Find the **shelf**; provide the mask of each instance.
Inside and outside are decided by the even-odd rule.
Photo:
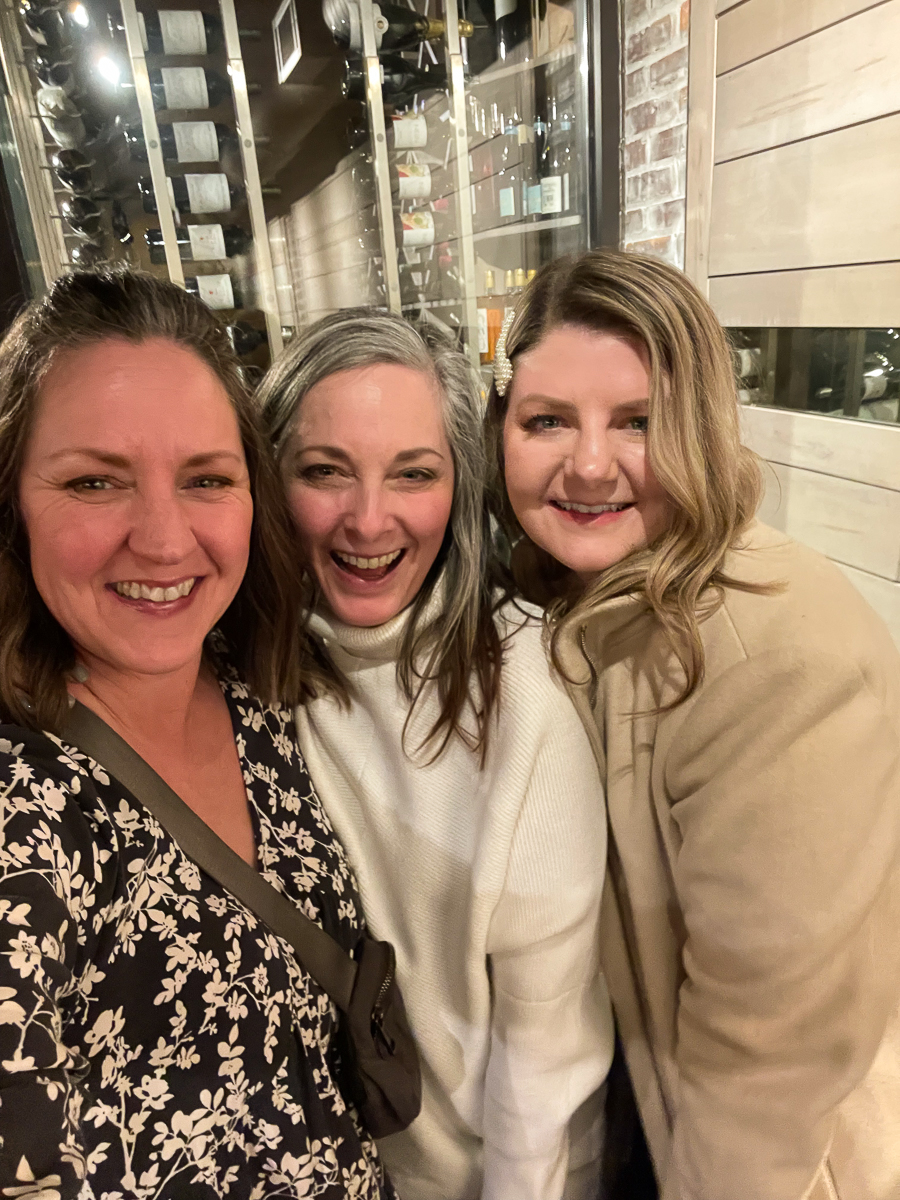
[[[542,66],[552,66],[563,62],[568,58],[573,57],[576,51],[576,46],[574,42],[569,42],[555,50],[524,62],[494,69],[489,68],[478,76],[472,77],[467,81],[469,87],[493,84],[504,79],[515,76]]]
[[[461,296],[456,298],[439,300],[414,302],[402,305],[401,311],[405,312],[410,311],[418,311],[424,309],[428,310],[442,308],[459,306],[462,302]]]
[[[520,222],[510,225],[502,226],[474,234],[472,242],[477,243],[486,240],[534,232],[579,226],[584,218],[579,214],[574,215]]]

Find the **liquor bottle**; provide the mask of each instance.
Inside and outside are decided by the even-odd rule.
[[[168,10],[162,9],[155,12],[138,13],[138,18],[144,52],[171,56],[206,55],[221,49],[224,45],[223,27],[219,19],[198,10]],[[261,36],[260,30],[248,29],[239,29],[239,35],[242,39],[259,40]]]
[[[223,155],[238,148],[238,139],[234,130],[223,124],[206,121],[186,121],[159,124],[160,145],[164,160],[182,162],[218,162]],[[148,153],[142,127],[137,124],[124,128],[124,136],[132,158],[144,162],[148,161]]]
[[[446,29],[445,21],[425,16],[409,8],[389,3],[374,3],[373,8],[376,50],[411,50],[424,41],[438,40],[444,36]],[[336,43],[359,53],[363,52],[362,27],[358,4],[351,0],[324,0],[323,15]],[[460,37],[471,37],[474,31],[473,25],[465,20],[459,20],[458,27]]]
[[[526,283],[530,283],[532,279],[536,276],[537,270],[533,268],[527,271]]]
[[[66,198],[60,206],[62,214],[74,232],[87,238],[96,238],[102,231],[102,211],[93,199],[83,196],[72,196]]]
[[[229,274],[223,273],[189,277],[185,278],[185,289],[191,294],[201,299],[211,308],[219,310],[239,309],[244,307],[242,295]]]
[[[113,200],[111,208],[111,226],[114,235],[124,247],[131,244],[134,240],[128,219],[123,206],[118,200]]]
[[[485,270],[485,294],[478,298],[477,305],[479,354],[482,363],[488,363],[493,360],[496,342],[502,328],[503,311],[494,293],[494,275],[492,270]]]
[[[107,257],[102,247],[93,242],[87,241],[78,244],[68,253],[73,264],[82,269],[92,269],[107,261]]]
[[[247,356],[260,346],[267,342],[267,336],[265,332],[244,321],[239,321],[225,327],[235,352],[240,357]]]
[[[149,74],[154,107],[158,109],[203,109],[216,107],[230,96],[231,90],[229,83],[221,74],[201,67],[165,67],[150,70]],[[248,85],[248,92],[259,91],[259,85]]]
[[[444,89],[447,85],[446,69],[438,64],[426,70],[413,66],[398,54],[385,54],[380,61],[382,94],[385,99],[391,101],[409,101],[416,93]],[[349,99],[366,101],[366,73],[362,61],[347,59],[345,66],[345,72],[342,84],[343,95]]]
[[[505,293],[504,316],[504,321],[514,312],[517,298],[525,281],[524,271],[520,268],[514,270],[506,270],[504,278]],[[518,282],[521,276],[522,283]]]
[[[58,149],[51,155],[50,164],[61,184],[75,195],[90,196],[95,188],[91,169],[93,162],[79,149]]]
[[[185,261],[223,260],[245,254],[252,245],[252,236],[238,225],[205,224],[176,227],[176,238],[181,259]],[[166,259],[162,231],[157,229],[147,229],[144,236],[152,263],[164,263]]]
[[[509,56],[512,50],[530,35],[531,17],[529,0],[494,0],[495,22],[495,32],[499,59],[504,62]]]

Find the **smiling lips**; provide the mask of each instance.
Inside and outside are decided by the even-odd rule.
[[[337,551],[331,551],[331,558],[342,571],[356,579],[374,581],[378,581],[386,577],[398,564],[405,552],[405,547],[379,556],[368,557],[354,555]]]
[[[175,585],[165,586],[152,586],[137,582],[126,581],[118,582],[113,585],[117,594],[128,599],[149,601],[155,603],[171,602],[189,595],[196,582],[196,577],[191,577]]]
[[[624,502],[594,505],[589,505],[559,500],[550,500],[551,505],[563,511],[591,515],[598,515],[606,513],[614,513],[622,511],[632,506],[633,502]]]

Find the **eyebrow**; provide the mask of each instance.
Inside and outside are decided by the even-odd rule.
[[[65,448],[50,456],[50,462],[72,457],[84,457],[118,469],[126,469],[131,466],[131,460],[123,456],[88,447]],[[194,455],[187,459],[183,465],[190,468],[199,467],[224,459],[228,459],[241,464],[243,460],[242,456],[232,451],[224,450],[219,450]]]
[[[541,404],[564,410],[573,411],[579,407],[573,402],[537,393],[524,396],[517,404],[524,405],[533,403]],[[621,402],[613,406],[618,411],[626,411],[649,406],[649,397],[644,397]]]
[[[326,445],[300,445],[296,452],[298,458],[301,454],[318,453],[337,459],[347,463],[351,462],[350,456],[344,451],[337,447]],[[418,447],[399,452],[393,459],[393,464],[400,465],[416,460],[428,454],[443,460],[445,456],[433,447]]]

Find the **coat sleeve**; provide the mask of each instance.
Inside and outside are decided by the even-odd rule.
[[[555,1200],[595,1195],[602,1116],[602,1086],[612,1057],[613,1036],[610,1006],[598,963],[598,914],[605,869],[606,817],[598,772],[586,737],[571,704],[561,697],[537,753],[515,830],[504,891],[492,920],[488,944],[493,1003],[490,1048],[484,1095],[484,1175],[482,1200]]]
[[[79,1083],[88,1067],[80,1052],[66,1044],[61,1000],[77,990],[76,972],[91,938],[88,914],[96,903],[100,870],[99,853],[75,797],[82,782],[74,768],[68,782],[47,774],[38,763],[18,755],[22,747],[0,739],[0,1195],[43,1194],[72,1198],[79,1195],[85,1170],[80,1124],[82,1093]]]
[[[681,841],[674,860],[674,879],[684,925],[683,978],[676,1017],[679,1093],[664,1200],[801,1200],[808,1192],[829,1147],[837,1106],[866,1075],[900,995],[900,758],[897,715],[857,664],[834,653],[796,650],[762,653],[735,665],[707,686],[672,738],[666,759],[665,786]]]

